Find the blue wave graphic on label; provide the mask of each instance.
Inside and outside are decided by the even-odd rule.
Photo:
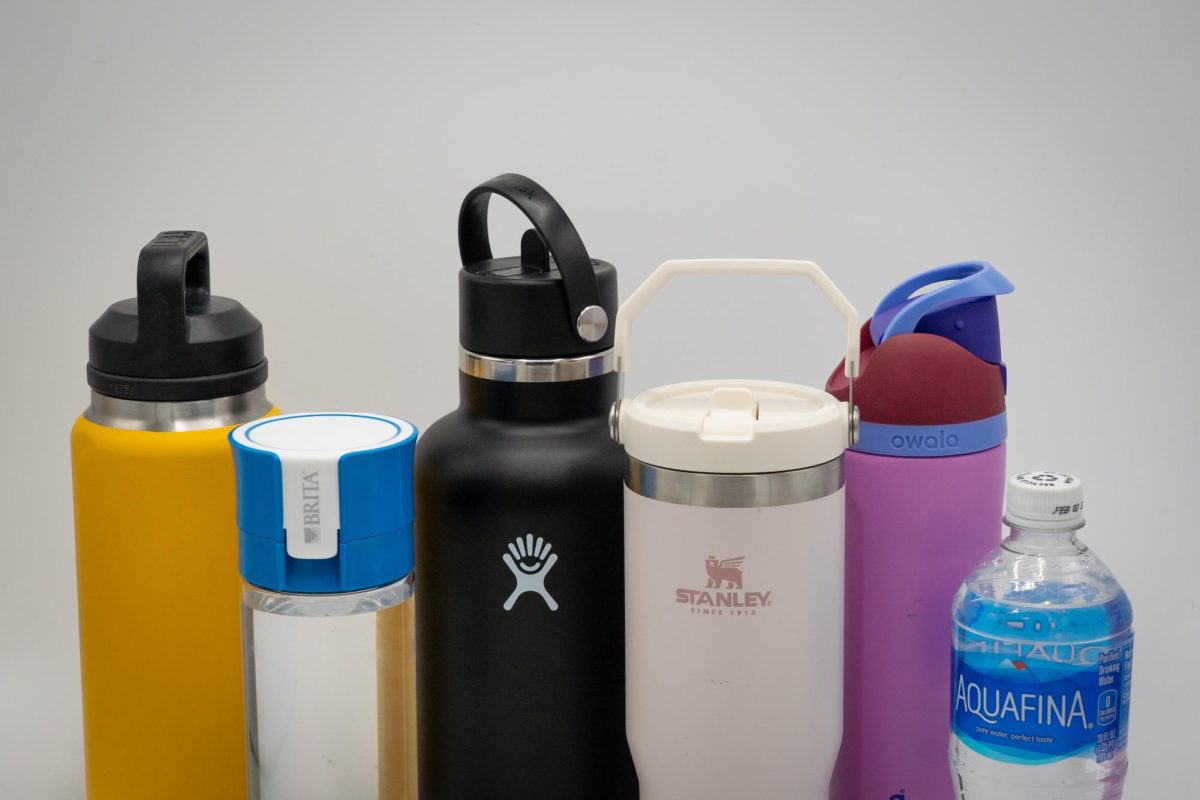
[[[1040,764],[1077,756],[1093,757],[1099,762],[1107,761],[1126,745],[1132,660],[1132,633],[1120,638],[1090,643],[1086,647],[1006,642],[987,639],[960,642],[954,653],[951,704],[953,731],[972,749],[991,758],[1011,763]]]

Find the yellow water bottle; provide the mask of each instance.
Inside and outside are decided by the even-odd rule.
[[[235,800],[246,796],[245,738],[240,645],[240,590],[233,465],[226,436],[231,427],[275,412],[264,391],[267,371],[261,322],[235,300],[209,295],[209,246],[203,232],[164,231],[140,251],[136,297],[113,304],[90,328],[88,375],[92,402],[72,429],[72,448],[86,780],[89,800]]]

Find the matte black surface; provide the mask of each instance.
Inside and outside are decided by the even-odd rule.
[[[260,387],[268,377],[261,322],[235,300],[211,295],[208,242],[204,233],[191,231],[164,231],[142,249],[138,262],[137,298],[115,302],[89,329],[88,383],[100,394],[145,401],[188,401],[239,394]]]
[[[611,264],[590,258],[581,238],[563,209],[545,189],[527,177],[511,173],[501,175],[474,188],[464,200],[459,216],[459,241],[463,267],[459,274],[460,322],[460,344],[469,351],[485,355],[512,358],[573,357],[597,352],[613,347],[613,329],[618,305],[616,272]],[[493,194],[506,198],[520,209],[535,227],[521,238],[520,256],[493,258],[487,225],[488,205]],[[576,323],[580,312],[590,304],[604,308],[610,319],[609,331],[598,342],[586,342],[577,334]]]
[[[461,408],[436,422],[418,441],[416,455],[417,696],[420,797],[424,800],[621,800],[637,797],[636,779],[625,738],[622,450],[608,436],[606,417],[617,390],[617,377],[612,374],[587,380],[546,384],[503,383],[460,375]],[[539,594],[525,593],[506,612],[503,607],[517,581],[502,559],[510,542],[529,533],[547,540],[559,558],[545,577],[545,587],[560,607],[552,612]]]

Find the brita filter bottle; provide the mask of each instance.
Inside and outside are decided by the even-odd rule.
[[[1082,483],[1077,477],[1051,471],[1018,474],[1009,481],[1005,521],[1010,535],[968,575],[953,603],[952,733],[949,757],[959,800],[1118,800],[1122,794],[1127,765],[1126,753],[1130,708],[1133,651],[1132,610],[1129,600],[1110,570],[1076,535],[1084,523]]]
[[[136,297],[115,303],[90,327],[87,375],[92,401],[71,432],[74,495],[86,788],[90,800],[204,800],[245,797],[246,785],[239,618],[234,476],[226,437],[230,427],[272,413],[264,388],[267,372],[261,323],[237,301],[210,294],[209,242],[200,231],[162,232],[140,252]]]
[[[609,319],[617,310],[617,272],[611,264],[592,259],[566,213],[543,187],[523,175],[506,174],[484,183],[467,194],[459,214],[460,292],[459,407],[433,424],[418,442],[416,456],[416,556],[422,596],[417,606],[420,792],[423,800],[477,800],[484,797],[529,800],[619,800],[636,796],[636,784],[625,739],[622,570],[621,451],[608,437],[607,416],[617,392]],[[533,223],[522,239],[519,257],[493,257],[487,226],[488,203],[494,194],[512,203]]]
[[[842,674],[844,513],[843,453],[852,436],[853,414],[850,405],[819,389],[785,382],[726,379],[673,384],[646,391],[614,407],[613,434],[626,449],[625,538],[627,730],[644,800],[752,798],[760,800],[825,797],[840,739]],[[704,274],[800,276],[812,280],[847,320],[846,372],[853,377],[858,357],[858,319],[854,309],[817,265],[806,261],[705,260],[664,262],[619,310],[615,348],[622,375],[628,370],[632,320],[667,281],[679,275]]]
[[[236,464],[242,593],[249,791],[252,800],[416,800],[413,635],[412,463],[416,429],[404,420],[370,414],[322,413],[277,416],[240,426],[229,435]]]
[[[1012,291],[1012,285],[990,265],[980,262],[945,266],[914,277],[887,294],[862,332],[862,373],[852,388],[861,416],[860,439],[846,455],[846,614],[844,738],[831,790],[833,800],[949,800],[953,797],[944,751],[949,665],[945,654],[946,612],[964,573],[998,543],[1005,474],[1006,370],[1002,361],[996,296]],[[826,388],[841,399],[849,399],[850,386],[839,365]]]

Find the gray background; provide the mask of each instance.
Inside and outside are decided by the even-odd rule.
[[[1084,534],[1122,578],[1136,607],[1138,636],[1129,796],[1137,800],[1194,795],[1200,633],[1194,577],[1200,548],[1188,504],[1197,484],[1194,227],[1198,208],[1197,13],[1191,4],[1064,2],[875,4],[510,2],[485,4],[250,3],[0,3],[0,367],[0,494],[0,797],[78,798],[82,791],[68,428],[85,403],[86,328],[108,303],[133,294],[137,250],[161,228],[201,228],[212,240],[214,292],[241,299],[265,322],[273,398],[287,410],[349,409],[396,413],[424,427],[456,403],[456,212],[463,194],[482,179],[510,170],[538,178],[567,207],[594,255],[619,266],[623,298],[667,257],[808,257],[821,263],[865,316],[886,290],[913,272],[954,260],[988,258],[1019,287],[1001,302],[1011,394],[1010,467],[1075,470],[1087,480],[1091,524]],[[841,352],[838,319],[810,287],[758,280],[696,279],[665,294],[638,325],[636,389],[685,377],[775,377],[821,385]],[[517,251],[518,215],[498,207],[492,232],[499,252]],[[182,585],[178,596],[146,602],[205,602]]]

